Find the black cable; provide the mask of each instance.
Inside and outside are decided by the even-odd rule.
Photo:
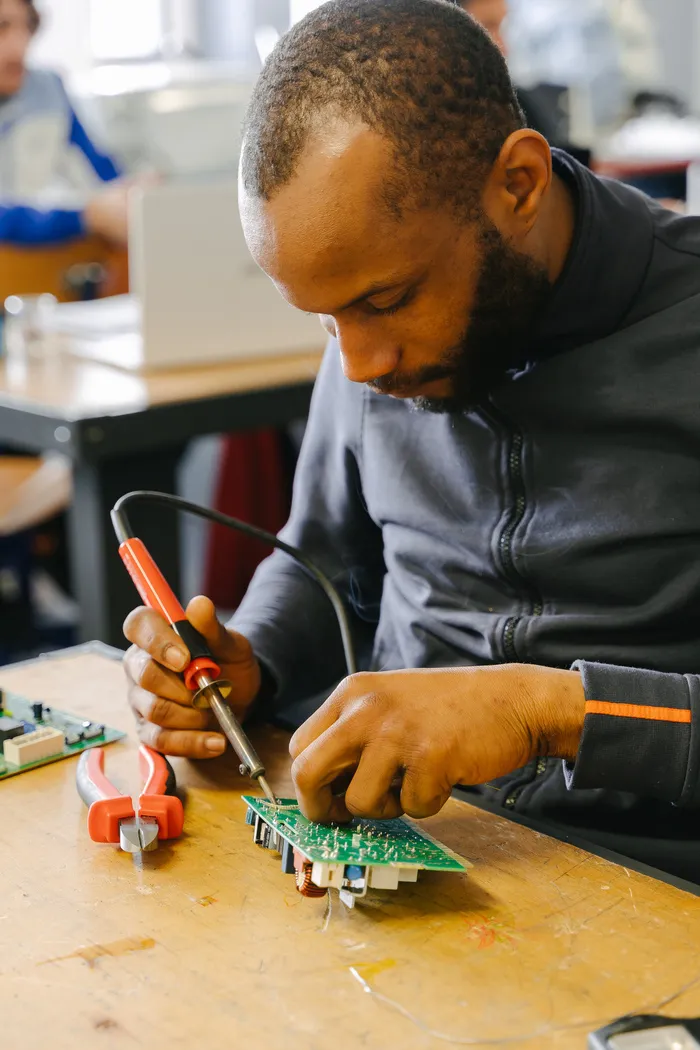
[[[170,494],[138,489],[126,494],[117,501],[110,513],[115,532],[120,544],[134,536],[125,508],[131,502],[146,502],[164,504],[195,515],[260,540],[292,557],[320,586],[333,606],[340,631],[348,675],[356,673],[357,667],[352,638],[346,610],[338,590],[323,572],[298,549],[286,543],[273,534],[229,516]]]

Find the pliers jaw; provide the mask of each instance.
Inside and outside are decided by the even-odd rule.
[[[140,768],[145,781],[136,811],[130,797],[122,794],[108,779],[104,772],[104,752],[103,748],[86,750],[81,756],[76,773],[76,781],[79,794],[88,807],[88,831],[93,841],[119,844],[122,850],[134,854],[157,849],[159,839],[178,838],[183,829],[184,815],[182,803],[175,793],[176,785],[174,772],[169,762],[160,754],[142,744],[139,750]]]
[[[119,844],[121,849],[134,854],[157,849],[158,845],[159,825],[155,817],[140,817],[136,816],[132,819],[121,820],[119,826]]]

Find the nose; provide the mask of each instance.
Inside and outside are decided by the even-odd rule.
[[[346,378],[355,383],[367,383],[394,372],[399,364],[400,350],[395,344],[383,341],[377,332],[368,332],[358,325],[348,324],[339,324],[335,322],[335,335],[339,345],[343,372]]]

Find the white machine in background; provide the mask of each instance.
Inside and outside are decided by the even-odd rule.
[[[99,66],[87,73],[72,77],[70,84],[72,95],[91,129],[99,129],[101,138],[126,171],[155,170],[170,180],[236,176],[242,123],[257,73],[243,66],[218,61],[198,62],[179,60],[172,62],[158,62]]]
[[[143,371],[318,349],[326,340],[318,319],[290,307],[249,255],[238,214],[236,183],[228,180],[212,184],[172,185],[135,191],[131,210],[129,236],[130,295],[88,302],[57,304],[50,325],[72,352],[123,368]]]

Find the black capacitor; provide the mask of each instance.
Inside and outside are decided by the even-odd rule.
[[[43,718],[43,704],[40,702],[33,702],[31,706],[32,706],[32,714],[35,721],[41,721]]]
[[[1,714],[4,709],[4,690],[0,689],[0,712]]]
[[[263,848],[268,848],[272,829],[257,813],[254,828],[254,843]]]

